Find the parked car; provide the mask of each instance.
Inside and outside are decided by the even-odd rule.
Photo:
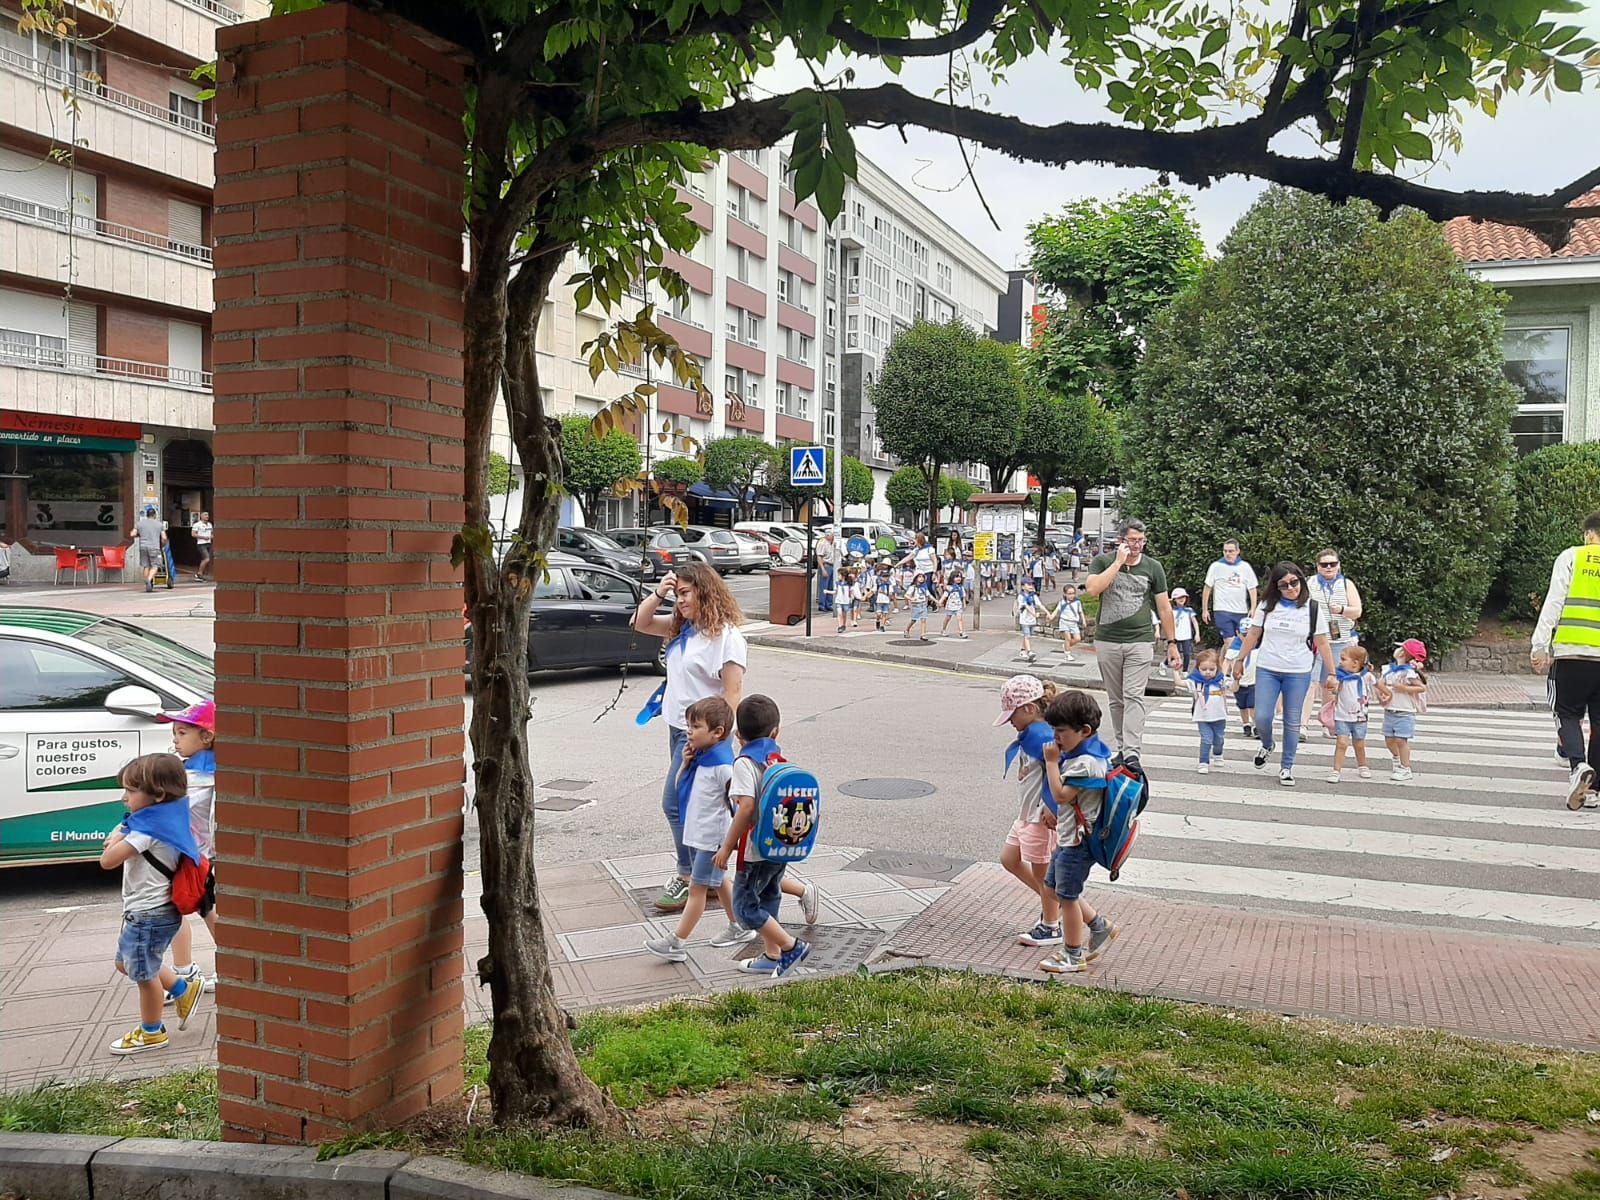
[[[627,527],[608,531],[607,536],[631,553],[639,554],[642,547],[648,568],[642,578],[649,580],[661,578],[668,570],[701,560],[699,556],[688,551],[677,529],[666,527]]]
[[[691,525],[676,531],[689,549],[700,552],[719,573],[748,572],[754,570],[753,566],[742,564],[739,545],[731,530],[718,527]]]
[[[751,533],[765,538],[769,546],[769,551],[772,556],[778,555],[782,543],[791,538],[805,539],[806,531],[803,525],[795,523],[750,521],[736,523],[733,528],[735,533]]]
[[[661,638],[636,632],[631,623],[644,590],[639,583],[606,568],[560,553],[550,554],[543,577],[537,580],[530,607],[528,673],[551,670],[632,665],[643,665],[664,673],[665,644]],[[469,624],[465,632],[467,661],[470,669],[473,632]]]
[[[744,531],[734,530],[733,535],[739,545],[741,569],[747,571],[770,569],[774,556],[767,537]]]
[[[52,863],[99,858],[105,839],[125,814],[117,776],[124,763],[142,754],[171,750],[171,726],[156,721],[157,713],[184,710],[215,693],[213,659],[133,624],[88,613],[17,605],[0,610],[0,831],[0,866]]]
[[[556,548],[583,560],[618,572],[633,578],[643,578],[649,556],[638,549],[626,548],[606,534],[586,528],[562,527],[557,530]]]

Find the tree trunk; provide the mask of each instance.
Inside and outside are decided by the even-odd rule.
[[[1084,531],[1083,526],[1083,518],[1086,502],[1087,486],[1081,481],[1073,481],[1072,485],[1075,494],[1074,513],[1074,537],[1081,537]]]
[[[938,521],[938,485],[942,469],[942,461],[934,460],[929,467],[923,468],[928,485],[928,518],[927,527],[930,543],[933,539],[933,530]]]
[[[1043,542],[1047,526],[1048,502],[1051,490],[1048,480],[1041,476],[1039,511],[1039,540]]]
[[[562,256],[545,255],[542,269],[525,264],[515,283],[475,274],[467,296],[465,342],[467,426],[466,467],[467,529],[485,526],[487,511],[483,492],[497,386],[504,386],[512,434],[525,475],[518,527],[505,559],[499,566],[482,547],[468,548],[465,558],[466,593],[474,631],[472,669],[475,692],[470,721],[483,886],[481,905],[488,922],[488,953],[477,964],[479,981],[490,986],[494,1021],[488,1053],[489,1087],[496,1122],[506,1125],[540,1122],[566,1126],[612,1125],[618,1118],[612,1105],[581,1069],[570,1040],[568,1015],[555,999],[534,865],[534,793],[526,736],[531,704],[527,677],[529,617],[535,559],[550,548],[559,516],[559,489],[563,477],[559,423],[542,412],[533,339],[540,305]]]

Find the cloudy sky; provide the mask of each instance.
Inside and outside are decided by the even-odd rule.
[[[907,128],[904,141],[897,130],[858,130],[858,147],[1006,268],[1023,264],[1027,224],[1074,198],[1111,197],[1154,180],[1151,172],[1087,165],[1061,169],[1023,163],[971,146],[977,180],[1000,228],[989,222],[953,138]],[[1473,110],[1463,123],[1464,149],[1432,167],[1425,181],[1439,187],[1549,191],[1600,165],[1600,83],[1581,94],[1526,95],[1504,101],[1495,120]],[[991,89],[991,108],[1040,124],[1113,119],[1095,96],[1078,90],[1065,67],[1038,58],[1013,70],[1005,84]],[[1192,199],[1207,245],[1214,249],[1264,186],[1256,180],[1233,176],[1203,190],[1181,187]],[[945,81],[945,61],[908,62],[898,82],[928,97]],[[808,83],[808,74],[796,65],[781,63],[757,80],[771,91],[787,91]],[[1274,147],[1284,153],[1313,153],[1315,144],[1306,136],[1282,135]],[[895,77],[855,59],[858,86],[871,86]],[[1600,8],[1566,19],[1600,38]]]

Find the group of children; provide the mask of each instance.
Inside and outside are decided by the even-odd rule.
[[[872,614],[875,632],[887,632],[894,613],[904,610],[910,618],[905,636],[920,622],[923,640],[927,640],[926,625],[930,609],[946,613],[940,636],[947,632],[953,619],[959,637],[966,638],[963,613],[977,574],[970,555],[966,561],[952,560],[932,573],[892,567],[887,558],[841,567],[832,592],[832,604],[837,617],[837,634],[861,628],[864,613]]]
[[[1383,735],[1393,763],[1389,778],[1393,782],[1412,781],[1411,750],[1418,714],[1426,711],[1426,644],[1415,638],[1402,641],[1380,674],[1371,670],[1368,649],[1356,642],[1342,648],[1336,670],[1336,690],[1319,714],[1321,722],[1336,741],[1328,782],[1340,783],[1346,757],[1352,751],[1360,780],[1371,779],[1366,753],[1370,701],[1375,698],[1383,708]],[[1197,770],[1202,775],[1224,764],[1227,696],[1234,696],[1245,738],[1255,737],[1255,650],[1246,656],[1236,685],[1233,671],[1251,622],[1247,617],[1223,653],[1209,647],[1196,653],[1192,670],[1174,669],[1174,682],[1191,696],[1191,712],[1200,740]]]
[[[165,1003],[174,1004],[180,1030],[186,1027],[206,994],[215,989],[215,977],[206,977],[192,961],[192,930],[175,900],[180,878],[201,881],[194,911],[215,935],[214,814],[215,780],[215,707],[209,699],[179,713],[158,716],[173,727],[174,753],[152,753],[133,759],[118,774],[128,815],[106,839],[100,860],[101,868],[122,870],[123,917],[116,953],[116,967],[138,986],[140,1024],[110,1044],[112,1055],[127,1056],[167,1046],[170,1038],[161,1014]],[[174,965],[163,962],[170,947]]]
[[[1078,661],[1072,650],[1082,641],[1086,618],[1083,605],[1075,585],[1070,583],[1065,586],[1062,597],[1053,608],[1046,608],[1032,579],[1027,579],[1023,584],[1013,604],[1013,610],[1021,635],[1021,653],[1031,663],[1037,658],[1031,641],[1040,625],[1055,624],[1060,634],[1066,663],[1074,663]]]
[[[760,937],[763,953],[744,962],[744,970],[782,977],[808,956],[811,947],[784,929],[778,916],[783,894],[798,898],[807,927],[815,924],[821,908],[818,888],[786,877],[787,861],[767,858],[753,836],[763,772],[781,761],[779,708],[771,698],[758,694],[744,697],[735,713],[723,697],[709,697],[691,704],[686,711],[687,744],[677,782],[680,810],[684,815],[684,843],[694,852],[688,897],[674,932],[644,941],[645,950],[667,962],[683,962],[688,958],[687,944],[715,893],[728,920],[726,928],[709,941],[712,947],[738,947]],[[796,840],[814,832],[815,810],[800,808],[798,819],[810,824],[785,831]],[[731,740],[736,728],[740,747],[736,753]],[[730,862],[737,867],[730,880]]]

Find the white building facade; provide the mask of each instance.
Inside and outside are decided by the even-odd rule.
[[[12,567],[19,578],[51,573],[54,547],[124,544],[137,510],[152,503],[170,523],[179,563],[195,560],[188,527],[194,513],[211,507],[211,372],[213,124],[191,72],[214,57],[217,28],[267,15],[266,0],[143,0],[123,6],[114,26],[80,8],[75,35],[62,39],[21,29],[19,6],[0,0],[0,499],[0,537],[16,544]]]

